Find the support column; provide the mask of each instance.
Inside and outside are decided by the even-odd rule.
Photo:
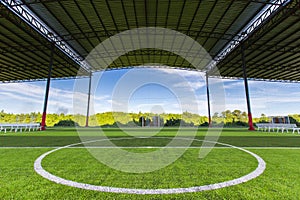
[[[46,124],[46,116],[48,100],[50,85],[52,71],[53,65],[54,48],[55,46],[53,42],[51,45],[51,50],[49,66],[48,76],[47,79],[46,88],[44,101],[44,105],[42,117],[41,126],[41,130],[45,130]]]
[[[89,125],[89,117],[90,103],[91,88],[92,74],[92,73],[90,70],[89,77],[89,81],[88,96],[87,108],[86,121],[86,125],[84,126],[88,127]]]
[[[206,72],[206,82],[207,96],[208,110],[208,123],[209,127],[212,127],[211,113],[210,102],[210,96],[209,87],[208,76],[208,72]]]
[[[243,72],[244,84],[245,88],[246,98],[248,114],[248,122],[249,128],[248,130],[252,131],[256,129],[254,128],[253,123],[251,110],[250,99],[248,83],[246,69],[246,64],[244,52],[244,45],[242,42],[241,47],[242,62]]]

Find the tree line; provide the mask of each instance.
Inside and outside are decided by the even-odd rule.
[[[109,127],[118,126],[131,126],[138,125],[141,117],[152,119],[157,114],[151,113],[141,113],[143,112],[136,113],[114,112],[106,112],[102,113],[98,113],[89,117],[89,126],[105,126]],[[163,124],[167,126],[178,126],[178,124],[186,126],[208,126],[208,118],[209,117],[187,112],[183,112],[182,114],[167,113],[163,113],[159,115],[163,120]],[[212,116],[212,121],[213,125],[218,126],[247,126],[248,118],[247,113],[243,111],[237,110],[232,111],[228,110],[220,113],[214,113]],[[39,112],[35,112],[23,114],[18,114],[6,113],[3,109],[0,113],[0,123],[40,123],[43,115]],[[59,114],[51,113],[47,114],[46,123],[47,126],[51,127],[55,125],[59,125],[59,122],[64,121],[73,121],[77,125],[81,126],[85,126],[86,116],[77,114],[76,115],[63,113]],[[257,118],[253,118],[253,123],[258,123],[269,122],[269,118],[265,114],[261,114],[261,116]],[[292,114],[294,115],[289,115],[291,123],[296,123],[299,127],[300,123],[300,114]]]

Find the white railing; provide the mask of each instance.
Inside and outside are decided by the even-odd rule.
[[[272,123],[257,123],[256,126],[257,126],[257,130],[266,131],[270,132],[273,131],[273,132],[277,131],[277,132],[281,131],[283,133],[285,130],[288,133],[289,130],[292,130],[294,134],[296,130],[300,135],[300,128],[295,124],[288,124]]]
[[[0,124],[0,134],[3,130],[5,134],[7,131],[14,132],[12,131],[16,132],[21,131],[19,132],[28,131],[34,131],[41,130],[41,128],[40,123],[30,123],[26,124]]]

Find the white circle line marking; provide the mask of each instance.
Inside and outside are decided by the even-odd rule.
[[[53,182],[64,185],[82,189],[89,190],[104,192],[120,193],[135,194],[170,194],[187,193],[205,191],[218,189],[235,185],[241,184],[253,179],[261,175],[264,171],[266,167],[266,163],[261,157],[250,151],[245,149],[228,144],[218,142],[210,141],[204,141],[206,142],[210,142],[219,144],[237,149],[245,152],[255,157],[258,162],[258,165],[256,169],[248,174],[238,178],[231,180],[223,182],[206,185],[200,186],[191,187],[183,188],[159,189],[145,189],[127,188],[123,188],[104,186],[94,185],[67,180],[60,177],[54,175],[45,170],[42,166],[42,161],[45,157],[54,152],[62,149],[78,145],[84,143],[91,143],[108,139],[102,139],[100,140],[95,140],[72,144],[57,148],[53,150],[47,152],[43,154],[35,160],[34,165],[34,169],[38,174],[47,179]],[[118,138],[118,140],[123,139],[134,139],[132,138]],[[197,141],[203,141],[205,140],[191,139]],[[154,137],[157,138],[169,138],[167,137]],[[186,140],[191,138],[179,138]]]
[[[63,149],[85,149],[87,148],[91,149],[93,148],[98,149],[96,148],[103,149],[111,149],[115,148],[132,149],[143,149],[148,148],[152,149],[167,148],[171,148],[169,149],[176,148],[196,149],[204,148],[203,149],[207,148],[211,148],[212,147],[198,146],[192,146],[188,147],[180,146],[171,146],[167,147],[161,146],[120,146],[116,147],[110,146],[104,146],[100,147],[94,146],[86,146],[88,147],[82,146],[84,147],[78,146],[80,147],[67,147]],[[300,148],[300,147],[280,147],[282,146],[275,147],[269,146],[271,147],[249,146],[244,146],[239,148],[248,149],[252,149],[265,150],[263,149],[269,150],[267,149],[274,150],[281,150],[279,149],[288,150],[299,150]],[[60,146],[7,146],[3,147],[0,147],[0,149],[55,149],[59,147]],[[229,149],[233,147],[231,147],[213,147],[213,149]]]

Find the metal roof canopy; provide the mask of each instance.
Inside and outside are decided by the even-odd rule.
[[[0,7],[0,25],[1,29],[0,36],[0,81],[4,82],[9,81],[38,80],[47,78],[52,43],[31,27],[25,22],[9,10],[1,2]],[[75,77],[77,74],[80,66],[64,54],[59,49],[55,48],[54,59],[54,64],[55,66],[52,73],[52,78]]]
[[[164,0],[101,1],[75,0],[23,0],[18,2],[18,6],[22,5],[27,7],[49,27],[69,46],[82,58],[86,57],[93,48],[106,39],[125,30],[144,27],[162,27],[178,31],[191,37],[204,47],[213,58],[219,54],[267,4],[273,4],[269,1],[259,0],[246,1],[242,0],[195,1],[191,0],[178,1]],[[300,70],[292,67],[299,67],[299,34],[295,34],[299,31],[299,0],[294,0],[274,16],[257,31],[248,37],[245,43],[245,52],[247,64],[247,72],[250,78],[300,81]],[[0,3],[0,23],[1,29],[0,56],[0,81],[10,81],[40,79],[46,78],[48,69],[51,42],[44,37]],[[127,54],[114,61],[108,68],[116,68],[140,65],[147,63],[160,63],[164,65],[190,69],[191,65],[177,55],[155,49],[141,49]],[[52,74],[54,78],[76,76],[79,65],[57,48],[55,48],[54,65]],[[223,59],[218,65],[222,77],[242,77],[241,59],[239,55],[239,47]],[[285,58],[284,72],[279,76],[281,64],[278,60]],[[211,71],[210,75],[214,75],[214,71]]]
[[[247,63],[247,77],[251,79],[269,80],[272,81],[285,80],[299,82],[300,80],[300,5],[299,0],[289,2],[287,6],[281,8],[280,11],[266,21],[262,26],[252,33],[241,43],[244,47],[245,59]],[[217,65],[220,73],[223,77],[243,77],[243,71],[241,67],[242,63],[241,55],[242,45],[239,45],[224,59]],[[211,76],[214,72],[213,70],[210,72]]]

